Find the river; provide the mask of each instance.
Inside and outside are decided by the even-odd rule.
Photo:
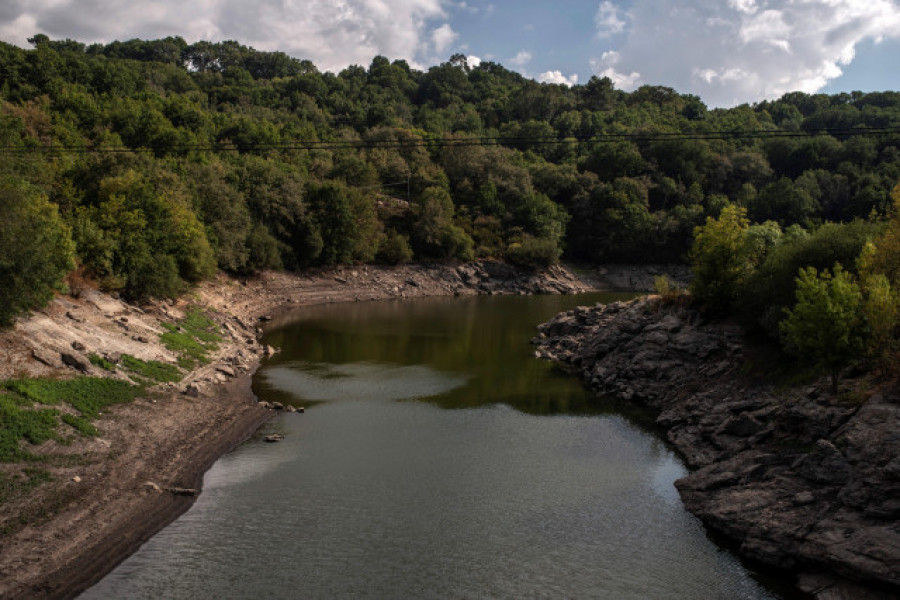
[[[782,597],[729,553],[709,541],[700,522],[685,511],[672,482],[687,473],[681,462],[653,433],[647,414],[594,399],[574,377],[535,357],[529,342],[537,325],[561,310],[613,297],[593,296],[492,297],[343,304],[306,308],[267,332],[265,342],[283,350],[259,369],[254,385],[259,398],[307,407],[304,414],[277,414],[256,436],[219,460],[205,477],[203,493],[191,508],[81,598],[474,598],[757,599]],[[264,443],[264,434],[283,433],[282,443]]]

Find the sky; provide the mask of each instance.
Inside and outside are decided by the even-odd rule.
[[[189,42],[233,39],[260,50],[279,50],[298,58],[312,60],[321,70],[336,72],[352,64],[368,66],[375,55],[404,60],[423,70],[462,52],[471,64],[491,60],[539,81],[570,85],[587,82],[592,75],[611,77],[617,89],[630,91],[642,85],[662,85],[699,96],[709,107],[727,107],[775,98],[792,91],[835,93],[854,91],[900,90],[900,0],[290,0],[0,0],[0,40],[28,48],[27,38],[42,32],[54,39],[70,38],[87,43],[180,35]]]

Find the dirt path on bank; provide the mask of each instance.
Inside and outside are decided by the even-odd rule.
[[[160,343],[165,323],[175,323],[192,306],[200,307],[217,323],[223,338],[208,364],[186,373],[180,382],[154,386],[145,398],[109,408],[94,422],[100,435],[48,441],[27,451],[49,459],[39,465],[52,475],[52,481],[6,500],[0,519],[0,598],[64,598],[73,597],[100,579],[150,537],[189,508],[194,498],[170,490],[199,489],[205,472],[219,456],[250,436],[271,413],[258,405],[250,387],[252,374],[269,350],[258,343],[261,323],[290,308],[314,304],[447,295],[577,293],[596,288],[599,280],[557,266],[541,273],[526,272],[500,263],[476,263],[459,266],[350,267],[295,275],[268,273],[243,281],[222,276],[203,284],[177,301],[133,306],[92,289],[83,289],[79,297],[59,296],[47,308],[0,334],[0,380],[29,376],[66,378],[81,374],[125,378],[121,370],[113,373],[92,365],[87,357],[124,355],[176,365],[178,355]],[[0,474],[20,477],[33,463],[0,463]]]

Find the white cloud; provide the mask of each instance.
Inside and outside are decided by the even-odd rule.
[[[900,5],[896,0],[673,0],[657,0],[653,2],[635,2],[629,11],[627,38],[616,50],[592,61],[594,73],[611,77],[619,89],[630,89],[641,83],[670,86],[681,92],[696,93],[712,106],[728,106],[778,97],[790,91],[816,92],[842,73],[842,68],[853,60],[856,45],[866,40],[879,41],[885,37],[900,38]],[[598,11],[598,35],[608,35],[611,21],[601,19]],[[604,9],[605,1],[600,10],[612,14],[613,6]]]
[[[432,32],[432,40],[436,54],[443,55],[447,50],[460,35],[454,31],[449,24],[445,23]]]
[[[123,2],[106,0],[3,0],[0,10],[0,39],[25,47],[29,36],[42,31],[52,38],[71,38],[86,42],[105,42],[135,38],[151,39],[179,34],[188,41],[234,39],[261,50],[280,50],[297,57],[311,59],[320,69],[337,71],[351,64],[367,65],[375,55],[381,54],[393,59],[404,59],[414,65],[440,44],[452,43],[448,30],[434,29],[435,21],[446,18],[442,0],[260,0],[252,3],[242,0],[156,0],[152,2]]]
[[[512,58],[509,61],[512,65],[521,68],[531,61],[532,57],[533,57],[531,53],[526,50],[521,50]]]
[[[570,87],[577,84],[578,80],[578,74],[573,74],[567,78],[560,70],[553,70],[542,73],[538,76],[537,80],[542,83],[562,84]]]
[[[597,28],[597,38],[603,38],[608,37],[624,31],[626,23],[620,16],[618,8],[609,0],[604,0],[599,6],[595,17],[595,21]]]
[[[483,61],[480,57],[473,55],[467,55],[467,63],[469,67],[473,68],[477,68]]]
[[[602,77],[608,77],[613,83],[616,88],[625,91],[632,91],[642,84],[641,74],[635,70],[628,74],[617,71],[616,66],[621,60],[621,54],[615,51],[607,51],[598,59],[591,60],[591,65],[596,73]]]

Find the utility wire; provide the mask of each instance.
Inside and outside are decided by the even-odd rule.
[[[462,138],[429,138],[410,140],[347,140],[311,141],[297,140],[283,143],[261,144],[220,143],[210,144],[163,144],[135,147],[124,145],[63,145],[59,144],[5,145],[0,146],[0,154],[46,153],[51,154],[161,152],[253,152],[276,151],[396,149],[497,146],[577,145],[601,143],[630,142],[640,143],[674,141],[739,140],[793,138],[813,138],[827,135],[841,138],[863,136],[900,135],[900,126],[886,127],[826,128],[814,131],[744,130],[693,132],[647,132],[609,133],[590,136],[574,136],[562,138],[549,136],[514,137],[496,136],[481,136]]]

